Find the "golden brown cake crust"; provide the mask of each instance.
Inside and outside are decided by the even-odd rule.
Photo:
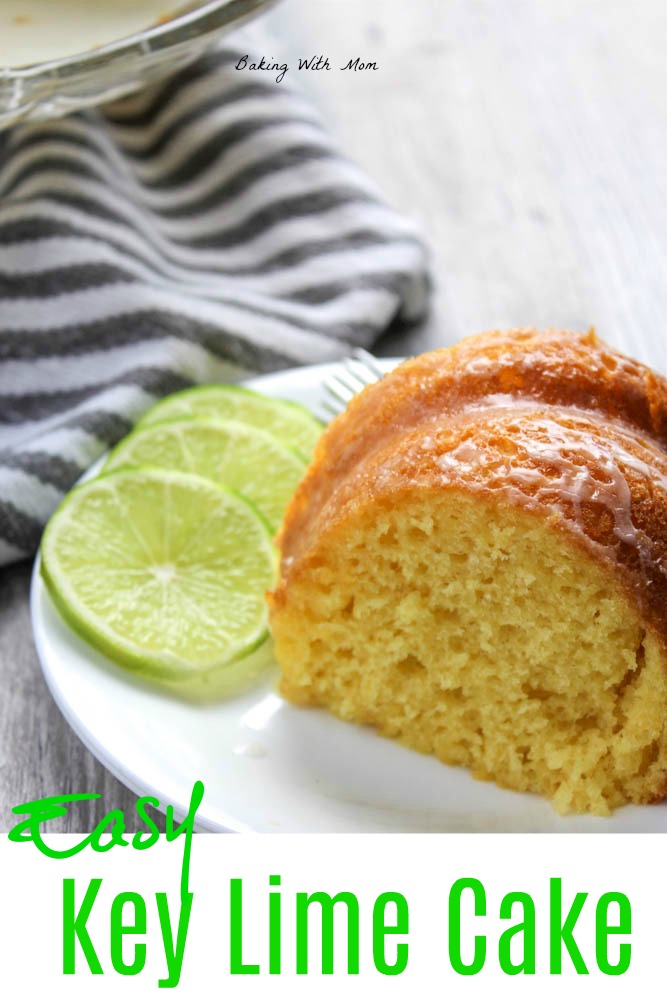
[[[307,567],[318,540],[331,528],[366,503],[391,504],[404,489],[445,489],[449,486],[473,491],[501,491],[509,502],[544,512],[558,529],[567,532],[618,574],[634,603],[667,644],[667,380],[602,343],[594,334],[524,331],[484,334],[402,364],[391,376],[360,394],[323,436],[309,470],[288,509],[280,539],[282,554],[281,580],[272,600],[275,609],[284,601],[286,587]]]
[[[365,462],[385,442],[411,428],[475,406],[512,405],[518,400],[539,402],[597,413],[625,424],[662,451],[667,451],[667,379],[603,343],[592,330],[584,334],[553,330],[541,333],[531,328],[504,332],[494,331],[466,338],[455,346],[428,353],[404,362],[390,377],[360,393],[324,433],[307,474],[290,504],[279,540],[284,559],[294,560],[307,549],[319,531],[320,512],[332,495],[338,491],[357,464]]]

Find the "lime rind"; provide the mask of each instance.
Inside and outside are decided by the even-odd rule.
[[[80,502],[108,486],[113,488],[122,483],[174,483],[193,490],[193,495],[207,493],[213,503],[236,511],[255,534],[258,554],[265,565],[264,590],[276,577],[278,556],[265,521],[243,496],[203,478],[165,470],[135,468],[106,473],[74,489],[64,500],[47,526],[42,543],[41,574],[50,595],[64,619],[76,633],[111,660],[141,676],[173,687],[187,697],[212,697],[248,683],[271,662],[269,643],[268,619],[264,603],[256,622],[243,637],[215,657],[187,662],[166,648],[156,650],[143,648],[132,638],[118,633],[108,621],[83,603],[72,581],[59,562],[58,544],[64,537],[62,533],[74,528],[73,514],[81,515]],[[90,562],[90,571],[102,575],[105,568]],[[99,539],[100,551],[104,549],[104,539]]]
[[[269,522],[272,531],[276,531],[282,519],[285,508],[305,470],[306,461],[298,451],[280,444],[273,436],[257,428],[237,420],[186,418],[161,421],[145,427],[141,424],[112,450],[103,468],[108,471],[124,466],[153,466],[157,468],[170,468],[198,475],[217,483],[227,485],[251,501]]]
[[[174,417],[157,420],[146,425],[140,420],[131,431],[108,452],[102,471],[112,471],[116,468],[114,456],[126,447],[127,443],[147,431],[177,425],[209,425],[238,427],[269,440],[283,452],[287,452],[298,460],[305,469],[309,462],[308,457],[296,447],[281,441],[268,431],[234,418],[227,418],[196,415],[188,416],[184,415],[179,417]],[[141,465],[144,468],[149,467],[149,463]]]
[[[156,403],[139,421],[138,427],[150,426],[158,422],[190,416],[197,417],[238,420],[271,434],[284,445],[296,448],[307,460],[324,428],[307,407],[294,401],[264,395],[245,386],[224,384],[191,387],[171,395]]]
[[[55,584],[42,557],[40,564],[40,573],[54,604],[65,621],[77,635],[117,665],[127,669],[141,677],[194,694],[197,689],[216,691],[237,690],[237,682],[241,677],[236,673],[227,675],[227,671],[232,671],[235,667],[244,665],[246,660],[265,646],[270,638],[268,626],[252,643],[240,650],[231,658],[203,667],[185,667],[165,653],[150,655],[138,649],[134,654],[128,644],[116,642],[113,636],[107,636],[103,624],[96,626],[61,594],[60,586]],[[271,654],[267,649],[267,660],[271,662]],[[245,668],[240,675],[245,677]]]
[[[165,686],[184,698],[204,701],[244,689],[274,662],[264,594],[276,581],[279,553],[271,540],[323,427],[304,405],[264,396],[240,385],[197,386],[161,400],[109,455],[100,475],[71,490],[46,527],[42,543],[40,569],[45,586],[62,618],[78,636],[110,660],[144,680]],[[189,484],[249,515],[246,554],[237,558],[236,537],[246,537],[233,516],[228,529],[220,526],[226,515],[222,511],[209,546],[207,530],[194,545],[194,557],[220,543],[218,566],[205,563],[205,575],[176,560],[174,585],[150,577],[160,568],[148,558],[160,550],[159,525],[168,519],[163,496],[150,489],[157,483]],[[125,483],[136,501],[137,488],[148,489],[149,503],[127,509],[112,494]],[[92,531],[85,533],[80,507],[90,496],[102,497],[102,515],[92,519]],[[220,609],[219,595],[228,595],[239,616],[234,628],[222,610],[223,629],[215,616]],[[206,614],[212,628],[205,639],[188,647],[189,635],[207,631],[201,627]],[[71,545],[58,549],[59,540],[68,535]],[[180,511],[180,526],[189,524],[188,515]],[[229,551],[224,540],[226,529],[232,542]],[[228,575],[230,551],[235,569]],[[202,512],[199,503],[194,503],[196,517]],[[137,596],[150,576],[144,595]]]

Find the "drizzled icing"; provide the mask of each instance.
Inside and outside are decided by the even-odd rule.
[[[667,475],[654,464],[634,452],[650,455],[646,442],[624,426],[613,433],[614,422],[605,423],[590,413],[583,414],[573,408],[547,407],[534,414],[519,413],[487,407],[484,433],[466,433],[452,448],[431,458],[448,478],[462,479],[471,488],[502,491],[521,503],[540,509],[548,508],[563,515],[587,542],[611,556],[620,544],[628,546],[636,551],[643,574],[649,578],[653,567],[667,577],[667,564],[656,551],[655,542],[633,519],[633,499],[628,474],[633,473],[667,498]],[[592,538],[584,517],[584,505],[598,505],[611,516],[613,544],[604,544]],[[624,448],[622,434],[633,449]],[[422,441],[424,453],[433,449]]]
[[[534,509],[618,570],[639,603],[667,640],[667,380],[588,334],[572,335],[559,331],[522,330],[482,334],[446,350],[415,358],[357,397],[354,404],[326,431],[325,442],[287,514],[281,538],[284,572],[291,577],[307,554],[316,552],[320,540],[345,512],[378,496],[388,508],[399,491],[450,485],[464,489],[500,493],[511,503]]]

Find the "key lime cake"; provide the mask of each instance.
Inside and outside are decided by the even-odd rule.
[[[271,625],[285,698],[299,705],[324,706],[343,719],[375,726],[382,734],[509,789],[536,792],[551,799],[558,811],[605,814],[626,803],[655,803],[667,794],[667,379],[603,343],[595,334],[525,330],[486,333],[406,362],[380,382],[364,390],[327,429],[290,504],[280,533],[281,579],[269,596]]]

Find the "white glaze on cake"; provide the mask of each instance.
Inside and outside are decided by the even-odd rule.
[[[667,498],[667,475],[657,466],[658,455],[652,463],[618,447],[618,443],[603,436],[611,423],[589,413],[578,413],[574,408],[545,408],[533,420],[525,421],[513,419],[517,413],[525,415],[531,406],[517,400],[512,409],[483,407],[490,419],[499,418],[503,423],[502,432],[507,435],[506,450],[500,452],[480,446],[472,434],[438,457],[437,462],[448,482],[464,479],[474,490],[500,490],[513,500],[536,509],[547,508],[564,516],[583,541],[613,558],[618,543],[634,548],[644,573],[654,566],[667,576],[667,566],[658,558],[653,540],[633,522],[632,496],[627,474],[630,469]],[[603,545],[590,539],[582,513],[584,504],[599,504],[612,516],[615,545]],[[638,450],[647,451],[647,442],[625,427],[622,434],[633,440]],[[475,405],[468,413],[481,410]]]

